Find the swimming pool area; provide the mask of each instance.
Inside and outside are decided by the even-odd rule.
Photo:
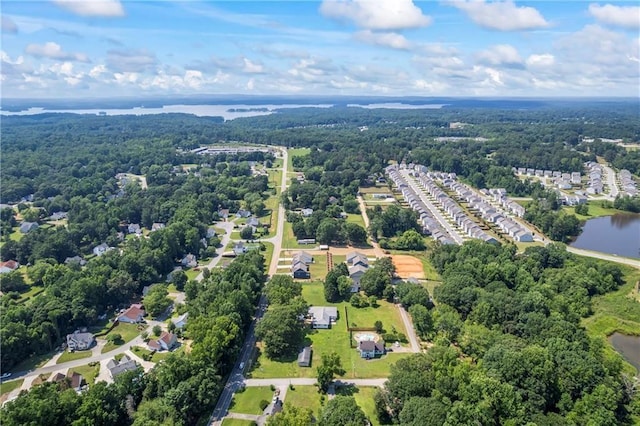
[[[374,333],[359,333],[354,336],[354,337],[358,342],[365,341],[377,341],[378,339],[378,335]]]

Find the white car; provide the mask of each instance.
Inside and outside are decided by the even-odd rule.
[[[240,370],[243,370],[244,368],[244,364],[245,366],[244,362],[241,362],[239,366]]]
[[[11,375],[12,374],[8,372],[6,373],[2,373],[4,374],[0,375],[0,379],[5,379],[10,377]]]

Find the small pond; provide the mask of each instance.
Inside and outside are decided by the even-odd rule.
[[[640,215],[636,214],[618,214],[611,216],[600,217],[588,220],[584,224],[582,232],[570,246],[577,248],[596,251],[632,258],[640,258]]]
[[[613,333],[608,339],[614,347],[622,356],[640,372],[640,336],[631,336],[619,333]]]

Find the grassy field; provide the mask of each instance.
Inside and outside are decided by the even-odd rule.
[[[13,380],[0,383],[0,395],[3,395],[12,391],[22,386],[24,379],[20,379],[16,380]]]
[[[317,418],[321,406],[320,395],[318,392],[318,388],[314,386],[295,386],[293,390],[289,389],[286,394],[286,398],[284,402],[284,406],[290,405],[299,408],[304,408],[311,409],[315,417]]]
[[[284,224],[283,236],[282,247],[284,249],[309,249],[310,247],[314,247],[314,245],[301,245],[297,243],[297,240],[293,232],[291,223],[285,221]]]
[[[612,208],[606,208],[602,206],[602,201],[589,201],[587,205],[588,205],[588,215],[584,215],[576,214],[574,207],[564,206],[563,210],[570,214],[574,214],[579,220],[587,220],[593,218],[604,216],[609,216],[620,213],[624,213],[625,212]]]
[[[196,271],[194,268],[190,268],[190,269],[184,271],[188,279],[189,280],[193,280],[196,278],[200,271]]]
[[[603,339],[609,356],[613,355],[615,350],[606,338],[616,332],[629,335],[640,335],[640,305],[637,294],[633,294],[635,284],[640,278],[640,271],[627,266],[620,266],[625,273],[625,284],[616,291],[593,298],[593,315],[581,321],[590,336]],[[635,374],[635,369],[629,364],[625,364],[626,369],[630,374]]]
[[[231,418],[224,418],[222,422],[222,426],[252,426],[256,424],[254,421],[241,419]],[[204,421],[208,421],[208,416],[206,420]]]
[[[303,296],[309,305],[336,306],[339,312],[339,318],[337,322],[330,330],[310,330],[306,338],[305,345],[311,345],[313,349],[311,368],[298,367],[295,355],[289,359],[277,360],[270,360],[260,353],[251,374],[253,378],[294,377],[315,377],[315,368],[319,363],[323,353],[337,352],[341,358],[343,367],[346,371],[345,378],[375,378],[388,376],[390,365],[408,354],[398,354],[390,353],[379,359],[371,360],[361,359],[356,349],[351,347],[349,334],[347,330],[344,315],[344,307],[348,306],[349,323],[361,327],[373,327],[375,321],[380,320],[386,330],[391,331],[394,327],[399,332],[407,334],[396,307],[385,301],[379,301],[380,306],[376,308],[371,307],[358,309],[352,307],[345,302],[334,304],[327,303],[324,298],[322,283],[303,284]]]
[[[373,426],[379,426],[380,424],[377,418],[375,408],[374,395],[378,388],[374,387],[365,387],[345,386],[337,389],[336,392],[339,395],[353,396],[355,399],[357,404],[363,411]]]
[[[272,243],[268,242],[263,242],[264,246],[265,246],[266,250],[261,252],[264,257],[265,261],[265,265],[268,270],[269,267],[274,253],[274,246]]]
[[[292,172],[294,170],[292,162],[294,156],[303,156],[309,153],[311,149],[305,148],[290,148],[292,149],[288,149],[288,171]]]
[[[103,348],[101,353],[105,353],[117,348],[119,346],[132,340],[140,334],[140,332],[138,329],[138,325],[134,324],[120,323],[108,334],[120,334],[122,338],[121,344],[115,344],[112,342],[108,342]]]
[[[248,387],[242,392],[234,394],[229,410],[231,412],[260,415],[264,411],[260,409],[259,402],[262,400],[271,401],[274,393],[270,388],[271,387]]]
[[[65,351],[58,359],[56,363],[57,364],[59,364],[71,361],[87,358],[91,357],[92,352],[89,350],[85,351],[79,351],[73,352]]]
[[[85,380],[88,385],[92,385],[95,383],[95,379],[99,373],[99,365],[91,366],[87,364],[82,366],[72,368],[71,370],[83,376]]]
[[[354,223],[366,229],[363,218],[361,214],[348,214],[348,216],[345,220],[350,223]]]
[[[311,279],[316,280],[324,280],[328,271],[327,268],[327,255],[314,255],[314,262],[309,267],[310,273],[311,275]]]

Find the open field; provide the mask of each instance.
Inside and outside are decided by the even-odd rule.
[[[265,386],[266,387],[247,387],[244,391],[234,394],[229,410],[230,412],[260,415],[264,411],[260,409],[259,402],[262,400],[271,401],[274,393],[269,387]]]
[[[87,358],[91,357],[92,352],[90,350],[70,352],[67,350],[60,356],[56,362],[56,364],[59,364],[71,361]]]
[[[587,203],[588,209],[588,215],[584,215],[576,214],[574,207],[564,206],[563,210],[570,214],[574,215],[581,221],[603,216],[610,216],[616,214],[623,213],[625,212],[612,208],[606,208],[602,206],[602,201],[590,201]]]
[[[311,409],[315,417],[318,417],[321,406],[321,396],[318,392],[318,388],[314,386],[295,386],[293,390],[291,389],[287,390],[286,397],[284,401],[284,406],[290,405],[299,408],[304,408]]]
[[[241,419],[231,418],[224,418],[222,422],[222,426],[252,426],[256,424],[254,421]],[[208,417],[207,419],[204,420],[208,420]],[[205,424],[207,423],[202,423]]]
[[[620,266],[625,274],[625,284],[616,291],[592,298],[594,315],[582,320],[582,324],[586,329],[588,334],[596,338],[602,339],[610,357],[615,351],[606,338],[617,331],[623,334],[640,336],[640,304],[637,300],[637,295],[633,293],[635,284],[640,278],[640,271],[626,266]],[[635,374],[635,369],[629,364],[625,363],[626,370],[631,374]]]
[[[293,233],[292,224],[286,221],[284,223],[282,246],[282,250],[291,249],[308,249],[316,246],[314,245],[301,245],[297,243],[297,239]]]
[[[299,156],[303,156],[309,153],[311,149],[307,148],[291,148],[289,149],[288,150],[288,171],[293,172],[294,168],[292,163],[293,159],[293,157]]]
[[[361,214],[348,214],[347,219],[346,217],[346,222],[350,223],[354,223],[366,229],[363,218]]]
[[[377,308],[370,307],[357,309],[352,307],[346,302],[335,304],[327,303],[324,298],[324,292],[322,283],[315,282],[308,284],[303,284],[303,297],[309,305],[334,306],[338,307],[339,317],[337,322],[331,329],[323,330],[309,330],[306,338],[305,345],[311,345],[313,349],[311,368],[298,367],[296,355],[284,360],[270,360],[260,353],[250,377],[257,378],[296,377],[315,377],[315,368],[319,365],[322,354],[334,351],[340,355],[343,367],[346,371],[345,378],[369,378],[386,377],[389,373],[389,367],[399,359],[410,354],[390,353],[379,359],[369,360],[362,359],[356,349],[352,348],[344,314],[344,306],[348,307],[349,325],[360,327],[373,327],[376,320],[381,321],[385,329],[391,331],[394,327],[398,332],[407,334],[396,306],[383,300],[378,301],[379,305]]]
[[[122,344],[126,343],[132,340],[140,334],[140,332],[138,329],[138,325],[134,324],[120,323],[108,334],[120,334],[122,338],[121,344],[116,344],[112,342],[108,342],[103,348],[101,353],[105,353],[110,351],[116,348]]]
[[[19,379],[17,380],[6,381],[1,383],[0,384],[0,395],[3,395],[21,387],[24,381],[24,379]]]
[[[392,257],[392,261],[396,269],[396,272],[399,277],[404,279],[409,278],[414,278],[421,279],[425,278],[422,262],[417,258],[413,256],[405,255],[399,255],[395,254],[390,257]]]
[[[71,370],[76,372],[82,375],[88,385],[93,385],[97,376],[99,372],[99,365],[91,366],[87,364],[82,366],[72,368]]]

